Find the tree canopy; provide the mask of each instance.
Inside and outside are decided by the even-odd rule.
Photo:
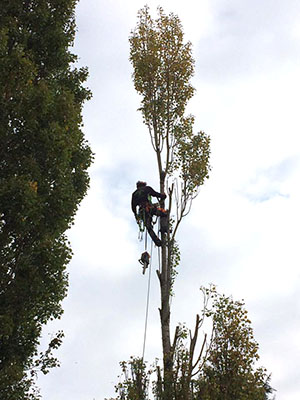
[[[194,89],[191,83],[191,79],[194,73],[194,60],[192,56],[192,46],[189,41],[185,42],[182,25],[178,16],[172,13],[166,15],[161,7],[158,7],[158,16],[155,20],[151,17],[149,7],[145,6],[138,13],[138,24],[129,37],[130,45],[130,57],[133,67],[133,77],[135,89],[142,97],[140,110],[143,116],[143,120],[149,131],[152,145],[157,157],[157,165],[160,178],[160,191],[168,190],[170,194],[169,203],[170,207],[175,195],[177,199],[176,204],[178,208],[177,222],[180,222],[182,217],[187,210],[189,203],[197,193],[199,188],[209,176],[210,137],[201,131],[197,133],[193,132],[194,119],[192,115],[185,116],[187,104],[194,94]],[[178,184],[174,186],[174,179]]]
[[[5,399],[27,399],[30,384],[26,384],[26,372],[33,368],[42,325],[50,319],[57,318],[62,314],[61,301],[67,293],[67,278],[66,267],[72,255],[65,233],[72,224],[77,208],[87,191],[89,180],[87,171],[92,159],[92,153],[83,136],[81,114],[83,102],[90,98],[90,91],[83,86],[88,70],[74,67],[76,56],[69,51],[75,36],[75,0],[2,0],[0,13],[0,225],[0,398]]]

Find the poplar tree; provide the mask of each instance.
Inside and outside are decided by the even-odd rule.
[[[61,302],[66,295],[68,282],[66,268],[71,256],[71,250],[64,232],[72,225],[75,213],[88,188],[89,180],[87,171],[92,159],[91,151],[83,136],[81,114],[83,102],[90,97],[90,92],[82,86],[87,77],[87,69],[73,67],[77,57],[70,51],[75,36],[75,7],[78,0],[2,0],[0,10],[0,399],[7,400],[35,398],[32,389],[34,374],[38,369],[45,373],[58,362],[51,355],[51,350],[59,346],[63,335],[59,333],[50,343],[47,351],[41,355],[37,353],[42,326],[49,320],[60,317],[62,313]]]
[[[194,61],[192,54],[190,42],[185,42],[181,23],[178,17],[172,13],[166,16],[162,8],[158,7],[158,18],[154,21],[149,12],[149,8],[146,6],[138,12],[138,23],[130,38],[130,59],[133,66],[133,77],[135,89],[142,97],[140,110],[143,116],[143,120],[148,129],[152,145],[156,155],[158,173],[160,185],[160,192],[168,195],[166,203],[162,201],[162,206],[169,210],[170,220],[168,232],[162,235],[161,262],[161,271],[157,271],[160,285],[161,297],[160,318],[161,322],[163,357],[163,375],[164,399],[172,399],[171,387],[173,380],[173,372],[174,354],[178,337],[178,328],[175,332],[172,341],[170,329],[170,301],[175,272],[175,268],[179,261],[179,250],[176,240],[176,234],[184,216],[190,211],[192,201],[197,195],[200,187],[209,176],[210,137],[201,131],[197,133],[193,132],[194,119],[193,115],[185,115],[185,110],[188,102],[195,93],[190,81],[194,71]]]
[[[165,233],[161,233],[162,244],[160,256],[161,269],[157,271],[160,286],[161,300],[160,313],[163,359],[163,372],[158,362],[148,370],[143,358],[132,358],[127,362],[121,362],[123,380],[116,386],[119,400],[148,400],[154,398],[158,400],[234,400],[238,399],[257,400],[265,400],[272,391],[265,370],[253,368],[258,357],[258,346],[253,337],[253,332],[242,303],[236,302],[224,296],[220,296],[213,285],[208,289],[202,288],[203,308],[196,318],[196,322],[193,331],[181,324],[177,325],[173,334],[170,329],[170,302],[177,268],[180,262],[180,253],[176,238],[179,227],[184,217],[190,212],[193,201],[198,194],[201,186],[209,176],[210,138],[202,131],[195,133],[193,129],[194,119],[193,115],[185,115],[185,109],[194,92],[190,81],[194,71],[194,62],[191,51],[191,43],[184,41],[182,26],[178,17],[172,13],[167,15],[158,7],[158,18],[153,20],[146,5],[138,14],[138,23],[130,38],[130,57],[133,67],[133,77],[135,88],[141,96],[141,111],[150,136],[152,146],[156,155],[158,175],[160,183],[160,193],[167,193],[167,199],[160,204],[169,211],[169,230]],[[206,319],[210,321],[212,332],[203,336],[199,342],[199,332]],[[151,383],[152,374],[156,374],[156,379]]]

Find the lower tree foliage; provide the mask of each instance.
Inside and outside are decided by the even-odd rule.
[[[274,390],[270,385],[270,376],[264,368],[255,366],[259,358],[258,351],[258,345],[254,338],[251,322],[248,318],[243,302],[234,301],[232,298],[220,295],[212,288],[202,290],[205,297],[204,306],[201,317],[197,316],[196,328],[193,333],[184,326],[178,326],[173,370],[171,399],[178,400],[269,400]],[[141,358],[131,358],[129,362],[121,362],[122,371],[121,380],[116,387],[118,397],[114,400],[136,400],[163,399],[163,374],[157,361],[151,368],[147,368],[146,364]],[[210,338],[206,333],[202,338],[202,343],[197,344],[199,329],[205,321],[205,326],[211,326]],[[195,353],[198,347],[198,354]]]
[[[71,225],[78,206],[85,194],[89,183],[87,170],[92,160],[91,150],[83,138],[81,109],[84,101],[90,97],[90,92],[81,85],[88,78],[86,69],[76,69],[71,64],[77,59],[68,49],[73,43],[75,31],[75,0],[2,0],[0,10],[0,267],[0,399],[7,400],[34,398],[38,395],[30,392],[37,368],[45,372],[57,363],[50,352],[61,344],[61,332],[51,341],[45,353],[37,355],[37,349],[43,324],[54,318],[59,318],[62,313],[61,300],[66,296],[68,283],[66,267],[72,255],[65,233]]]
[[[213,305],[213,309],[207,312],[209,317],[211,314],[213,327],[212,338],[208,354],[197,381],[197,389],[202,400],[229,400],[233,399],[252,400],[263,400],[269,398],[269,394],[273,391],[269,385],[269,376],[264,368],[256,368],[256,363],[259,359],[258,350],[258,345],[253,336],[253,330],[243,302],[234,301],[229,297],[223,295],[217,297]]]

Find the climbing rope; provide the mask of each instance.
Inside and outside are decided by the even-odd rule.
[[[159,268],[158,266],[158,270],[161,274],[161,270],[160,255],[160,247],[157,247],[158,253],[158,262]]]
[[[147,329],[148,319],[149,304],[150,292],[151,274],[152,259],[152,255],[153,243],[151,240],[151,250],[149,268],[148,287],[147,293],[146,310],[145,320],[144,335],[143,347],[142,358],[142,362],[144,359],[145,348],[146,340]],[[146,238],[147,238],[147,232],[146,234]],[[145,245],[146,247],[146,243],[145,242]],[[144,240],[146,241],[146,239]]]
[[[161,274],[160,256],[160,247],[157,247],[158,253],[158,261],[159,267],[158,269]],[[157,235],[157,237],[160,230],[160,219],[159,217],[159,221]]]
[[[152,263],[153,242],[151,239],[150,261],[149,264],[149,268],[148,287],[147,291],[146,312],[145,319],[144,334],[143,347],[142,358],[142,362],[144,359],[145,349],[147,332],[148,318],[149,308],[150,290]],[[145,253],[147,250],[147,241],[148,233],[146,229],[145,234]],[[161,273],[160,259],[160,255],[159,246],[158,249],[158,254],[159,270]],[[157,237],[160,229],[160,218],[157,217],[155,223],[154,221],[154,225],[156,224],[157,220],[159,220]]]
[[[147,239],[148,233],[146,230],[145,235],[145,251],[147,251]]]

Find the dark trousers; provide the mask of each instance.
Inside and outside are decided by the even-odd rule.
[[[156,246],[160,247],[162,243],[161,242],[161,241],[155,233],[153,229],[152,218],[153,216],[157,216],[161,217],[161,231],[162,233],[167,231],[167,220],[168,214],[166,211],[159,207],[154,205],[147,204],[145,208],[143,208],[143,212],[145,213],[145,225],[149,235],[156,245]]]

